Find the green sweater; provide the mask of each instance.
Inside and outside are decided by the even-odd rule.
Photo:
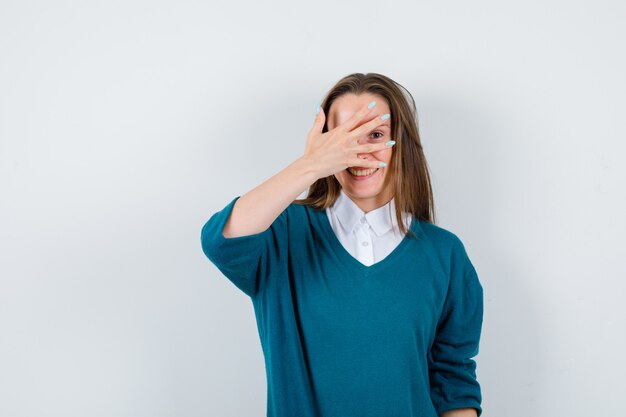
[[[368,267],[351,256],[336,237],[325,212],[292,202],[264,232],[226,239],[221,233],[238,195],[221,210],[213,214],[201,229],[202,251],[230,281],[251,298],[265,361],[267,380],[267,417],[435,417],[446,410],[473,407],[481,414],[481,390],[476,378],[476,364],[472,357],[478,354],[483,312],[483,291],[476,272],[460,239],[452,232],[414,217],[411,226],[418,238],[406,237],[387,257]]]

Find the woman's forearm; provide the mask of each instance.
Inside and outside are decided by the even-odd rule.
[[[319,178],[315,165],[310,159],[303,156],[297,159],[285,168],[239,198],[236,202],[222,232],[223,236],[227,238],[250,235],[266,231],[274,221],[287,206]]]

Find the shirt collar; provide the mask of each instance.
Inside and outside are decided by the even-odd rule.
[[[397,227],[397,221],[395,215],[395,199],[393,198],[385,205],[367,213],[360,209],[357,204],[347,196],[342,189],[339,196],[332,207],[335,213],[346,233],[351,233],[359,224],[364,216],[367,221],[376,234],[376,235],[381,236],[386,233],[393,227]],[[408,230],[412,216],[408,213],[403,213],[403,220]]]

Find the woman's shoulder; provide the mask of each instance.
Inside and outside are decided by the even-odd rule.
[[[425,237],[428,240],[438,247],[442,247],[454,249],[463,248],[463,243],[459,236],[456,233],[449,229],[427,221],[414,219],[418,221],[419,226]]]
[[[436,255],[440,260],[450,268],[451,274],[455,274],[455,271],[466,271],[473,268],[467,249],[461,238],[454,232],[449,229],[443,227],[426,221],[420,221],[420,226],[424,233],[425,239]]]

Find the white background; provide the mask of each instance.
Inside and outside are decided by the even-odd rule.
[[[439,225],[456,233],[463,241],[485,287],[485,313],[477,373],[482,386],[484,417],[589,416],[624,416],[626,329],[625,199],[626,7],[622,1],[545,1],[315,2],[79,1],[4,1],[0,5],[0,417],[263,416],[266,405],[265,369],[251,302],[201,253],[200,229],[210,215],[301,156],[317,103],[339,78],[353,72],[381,72],[405,86],[416,99],[421,136],[433,178]]]

